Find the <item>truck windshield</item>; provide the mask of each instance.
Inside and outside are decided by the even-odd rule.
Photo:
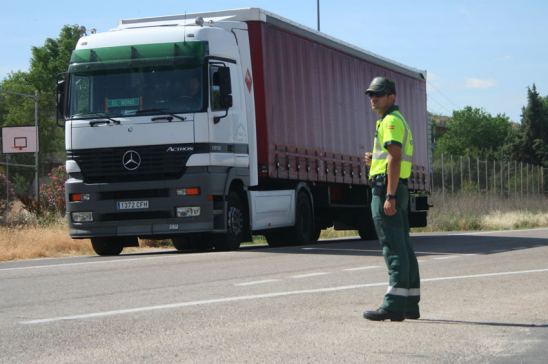
[[[185,113],[198,112],[205,109],[203,70],[202,66],[185,67],[177,66],[144,66],[135,68],[123,69],[97,70],[86,72],[79,72],[71,73],[69,92],[69,113],[72,118],[92,118],[99,114],[107,115],[111,117],[120,116],[146,115],[149,109],[151,114],[157,114],[159,110],[168,113]]]

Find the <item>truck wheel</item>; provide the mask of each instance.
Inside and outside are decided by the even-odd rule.
[[[377,240],[378,238],[370,210],[362,218],[364,219],[361,224],[361,226],[358,230],[359,235],[362,240]]]
[[[314,229],[313,233],[311,237],[311,242],[315,242],[318,241],[321,234],[322,229],[318,228],[320,227],[315,226]]]
[[[217,235],[214,242],[214,245],[217,250],[227,251],[232,250],[237,250],[240,246],[246,233],[246,212],[239,196],[236,192],[233,191],[228,194],[227,214],[226,218],[227,230],[226,234]]]
[[[119,255],[123,249],[123,244],[121,240],[116,238],[106,237],[100,237],[98,238],[92,238],[91,241],[92,246],[95,253],[101,256],[110,256]]]
[[[313,215],[312,207],[307,194],[302,190],[298,195],[297,202],[297,206],[295,226],[294,225],[292,237],[295,243],[300,244],[306,244],[312,241],[313,237],[316,233],[314,220]]]
[[[208,234],[187,234],[189,235],[178,236],[171,239],[174,246],[178,251],[207,251],[211,249],[213,245],[212,242],[212,237]]]

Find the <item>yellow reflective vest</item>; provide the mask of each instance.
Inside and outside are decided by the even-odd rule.
[[[392,106],[381,119],[376,122],[376,130],[374,142],[372,162],[369,175],[372,177],[379,175],[383,175],[387,174],[387,164],[388,152],[386,147],[392,144],[399,144],[402,148],[402,153],[400,174],[400,178],[405,179],[409,178],[411,174],[413,149],[413,137],[410,129],[406,121],[397,106]]]

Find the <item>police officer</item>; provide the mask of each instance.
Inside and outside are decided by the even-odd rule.
[[[372,109],[381,116],[376,123],[376,129],[373,152],[367,152],[364,159],[370,170],[370,178],[372,182],[372,195],[371,210],[375,227],[382,249],[389,276],[389,286],[382,304],[377,310],[365,311],[363,315],[368,320],[380,321],[384,320],[399,321],[419,318],[420,282],[418,264],[414,250],[409,238],[409,225],[408,212],[409,198],[407,181],[411,173],[413,146],[413,139],[411,131],[405,119],[395,104],[396,94],[395,83],[384,77],[375,77],[366,92],[370,99]]]

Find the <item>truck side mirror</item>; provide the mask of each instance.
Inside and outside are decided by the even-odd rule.
[[[225,109],[225,115],[218,117],[214,117],[214,124],[218,123],[220,120],[228,115],[228,109],[233,106],[233,101],[231,84],[230,69],[227,67],[222,67],[217,70],[217,79],[214,81],[218,81],[219,86],[220,90],[220,106]]]
[[[64,124],[66,112],[66,92],[65,94],[66,86],[66,74],[61,74],[57,81],[56,88],[56,107],[57,111],[56,116],[56,122],[58,127],[64,127]]]

